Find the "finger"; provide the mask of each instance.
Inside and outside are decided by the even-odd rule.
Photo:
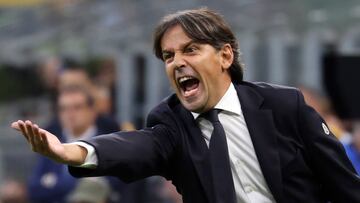
[[[27,120],[25,123],[26,130],[32,147],[32,150],[36,152],[37,150],[35,140],[35,136],[33,132],[32,125],[31,121]]]
[[[33,124],[32,129],[35,136],[39,136],[41,138],[40,136],[40,132],[39,134],[40,129],[38,125],[37,124]],[[41,142],[41,139],[40,140]]]
[[[17,122],[13,122],[11,125],[11,129],[12,128],[18,131],[22,131],[20,129],[19,123],[18,125],[18,121],[15,121]]]
[[[29,137],[26,131],[25,124],[22,120],[20,120],[18,121],[18,125],[20,129],[20,130],[25,138],[26,138],[29,143],[31,144],[30,141]]]
[[[39,134],[42,139],[43,145],[44,150],[48,152],[50,151],[49,147],[50,148],[48,139],[46,135],[46,133],[43,129],[39,129]]]
[[[39,152],[43,152],[44,148],[44,144],[41,136],[40,135],[39,130],[39,126],[36,124],[34,124],[32,128],[34,136],[35,136],[34,139],[35,144],[37,145],[36,148],[37,148]]]

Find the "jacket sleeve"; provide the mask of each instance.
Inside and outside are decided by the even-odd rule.
[[[150,176],[155,175],[161,175],[169,179],[169,161],[173,155],[175,147],[174,141],[172,138],[174,134],[169,127],[163,124],[160,124],[141,130],[129,132],[118,132],[94,137],[84,141],[94,147],[98,160],[98,166],[94,169],[90,169],[74,167],[69,166],[69,170],[72,175],[76,177],[103,176],[116,176],[126,182],[130,182]]]
[[[324,120],[319,116],[317,112],[306,104],[302,94],[298,91],[298,120],[301,135],[304,141],[313,170],[319,178],[325,191],[327,197],[329,197],[331,202],[360,202],[360,180],[346,154],[342,144],[337,139],[329,130]]]

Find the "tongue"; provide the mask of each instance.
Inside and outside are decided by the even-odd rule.
[[[197,88],[198,86],[198,81],[196,80],[190,80],[186,82],[185,87],[185,91],[190,91]]]

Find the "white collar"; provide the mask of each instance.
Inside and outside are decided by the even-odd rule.
[[[239,99],[235,88],[232,82],[222,98],[220,100],[215,106],[214,108],[223,110],[224,111],[234,113],[238,115],[241,115],[241,108]],[[195,120],[196,119],[197,119],[200,114],[199,113],[191,112]]]

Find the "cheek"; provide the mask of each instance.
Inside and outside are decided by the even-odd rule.
[[[175,75],[174,77],[174,72],[172,68],[166,67],[166,74],[168,79],[170,83],[173,88],[176,88],[175,77],[174,79]]]
[[[202,79],[206,86],[214,84],[215,81],[219,79],[219,74],[221,74],[221,66],[216,62],[218,61],[214,61],[209,63],[204,63],[202,67],[202,70],[199,71],[202,76]]]

